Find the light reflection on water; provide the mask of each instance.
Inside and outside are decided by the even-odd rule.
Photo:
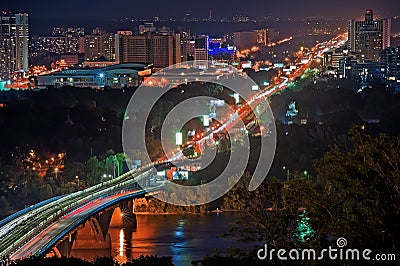
[[[120,263],[124,263],[142,255],[171,256],[175,265],[191,265],[192,260],[200,260],[207,254],[213,254],[217,247],[223,253],[231,246],[243,247],[243,243],[238,243],[234,238],[221,238],[222,233],[227,233],[231,227],[235,225],[237,220],[241,219],[239,214],[225,213],[219,216],[215,214],[203,215],[137,215],[137,229],[133,231],[119,228],[110,228],[109,231],[111,239],[111,256]],[[92,250],[92,257],[107,256],[103,251],[96,250]]]
[[[125,254],[125,244],[126,240],[125,238],[124,229],[120,229],[119,240],[119,257],[116,259],[121,263],[125,263],[127,262]]]

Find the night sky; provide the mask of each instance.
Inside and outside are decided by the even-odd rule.
[[[29,13],[31,18],[36,19],[71,19],[71,21],[84,18],[91,19],[134,18],[150,18],[154,16],[167,17],[182,18],[184,14],[185,10],[191,10],[192,15],[198,17],[208,17],[208,10],[212,10],[214,18],[232,17],[236,14],[244,14],[253,17],[261,17],[271,14],[276,17],[285,18],[291,17],[300,18],[307,16],[322,16],[330,18],[357,18],[361,17],[365,9],[373,8],[375,13],[380,16],[394,16],[398,15],[400,8],[400,0],[336,0],[332,1],[320,0],[294,0],[278,1],[256,0],[248,1],[240,0],[218,1],[205,1],[193,0],[189,1],[173,0],[153,0],[149,1],[121,0],[68,0],[64,1],[48,0],[1,0],[0,9],[16,12],[17,11],[24,11]]]

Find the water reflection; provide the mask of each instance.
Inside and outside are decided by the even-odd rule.
[[[127,242],[125,238],[124,229],[120,229],[119,240],[119,256],[118,260],[120,263],[124,263],[126,262],[125,249],[124,247],[126,242]]]
[[[119,241],[120,239],[119,254],[121,258],[124,254],[124,246],[125,238],[124,240],[125,235],[124,237],[124,232],[122,228],[120,231]]]
[[[185,238],[185,225],[187,221],[188,220],[178,220],[176,226],[174,230],[174,242],[171,246],[171,249],[172,255],[175,265],[178,265],[180,261],[181,262],[190,262],[191,260],[189,249],[190,247],[187,246],[187,238]]]
[[[232,238],[219,238],[222,234],[227,232],[241,217],[237,214],[224,213],[220,215],[190,215],[186,216],[182,215],[137,215],[137,229],[133,231],[119,228],[110,228],[109,232],[111,239],[111,256],[120,263],[124,263],[142,255],[171,256],[175,265],[191,265],[192,260],[200,260],[207,254],[213,254],[216,247],[223,253],[230,247],[234,245],[238,247],[244,246]],[[107,256],[106,252],[97,250],[93,250],[92,257]]]

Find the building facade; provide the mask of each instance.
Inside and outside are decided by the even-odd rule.
[[[85,35],[85,49],[84,47],[85,54],[85,61],[96,61],[101,58],[103,58],[108,61],[115,61],[116,56],[115,51],[115,34],[113,34],[102,32],[94,31],[92,35]]]
[[[84,53],[84,37],[76,37],[54,36],[50,36],[48,37],[39,37],[35,42],[35,47],[36,53],[41,54],[45,53],[64,54],[69,54]]]
[[[396,47],[391,47],[386,49],[381,52],[381,67],[382,81],[388,88],[392,88],[396,93],[400,92],[400,47],[398,46]]]
[[[194,44],[194,56],[195,66],[200,67],[207,67],[207,63],[204,63],[209,60],[209,36],[203,36],[205,35],[201,36],[197,36],[195,39]]]
[[[364,21],[360,21],[350,20],[348,23],[348,48],[350,52],[354,52],[358,61],[364,62],[368,61],[375,62],[379,62],[380,58],[380,52],[386,48],[390,47],[390,42],[391,22],[389,18],[382,19],[378,20],[374,20],[373,10],[367,10],[366,12]]]
[[[256,45],[260,45],[265,46],[271,44],[272,40],[274,37],[274,31],[271,29],[259,29],[261,30],[247,31],[239,32],[235,32],[233,38],[234,42],[234,46],[235,46],[240,49],[249,49]]]
[[[115,43],[116,51],[116,62],[121,63],[138,63],[153,64],[155,68],[164,68],[181,62],[185,59],[182,55],[182,49],[181,34],[177,33],[178,34],[173,33],[166,35],[150,32],[139,35],[133,35],[132,32],[118,32],[115,37],[116,41]]]
[[[258,36],[257,32],[253,31],[248,31],[250,32],[235,32],[234,35],[233,40],[234,38],[234,45],[239,49],[248,49],[257,44]]]
[[[36,57],[45,57],[52,54],[53,55],[78,54],[83,54],[85,51],[85,47],[84,28],[76,27],[65,28],[63,27],[54,27],[51,36],[41,36],[35,39],[33,43],[34,45],[34,49],[32,52],[31,56]]]
[[[24,73],[28,72],[28,52],[29,30],[28,14],[22,13],[15,14],[3,12],[0,16],[0,80],[10,80],[15,72]]]
[[[68,87],[89,87],[95,89],[102,89],[106,88],[115,89],[119,89],[139,86],[142,80],[146,76],[151,75],[151,66],[143,64],[120,64],[111,66],[103,68],[81,69],[73,69],[60,71],[46,75],[39,75],[37,78],[37,87],[53,87],[57,88]]]

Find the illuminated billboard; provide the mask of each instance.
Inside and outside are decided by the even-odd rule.
[[[181,146],[183,143],[183,134],[181,132],[177,132],[175,137],[176,139],[176,144],[177,146]]]
[[[189,180],[189,172],[187,171],[173,171],[173,180]]]
[[[205,127],[209,127],[210,125],[210,119],[209,115],[204,115],[203,118],[203,126]]]

